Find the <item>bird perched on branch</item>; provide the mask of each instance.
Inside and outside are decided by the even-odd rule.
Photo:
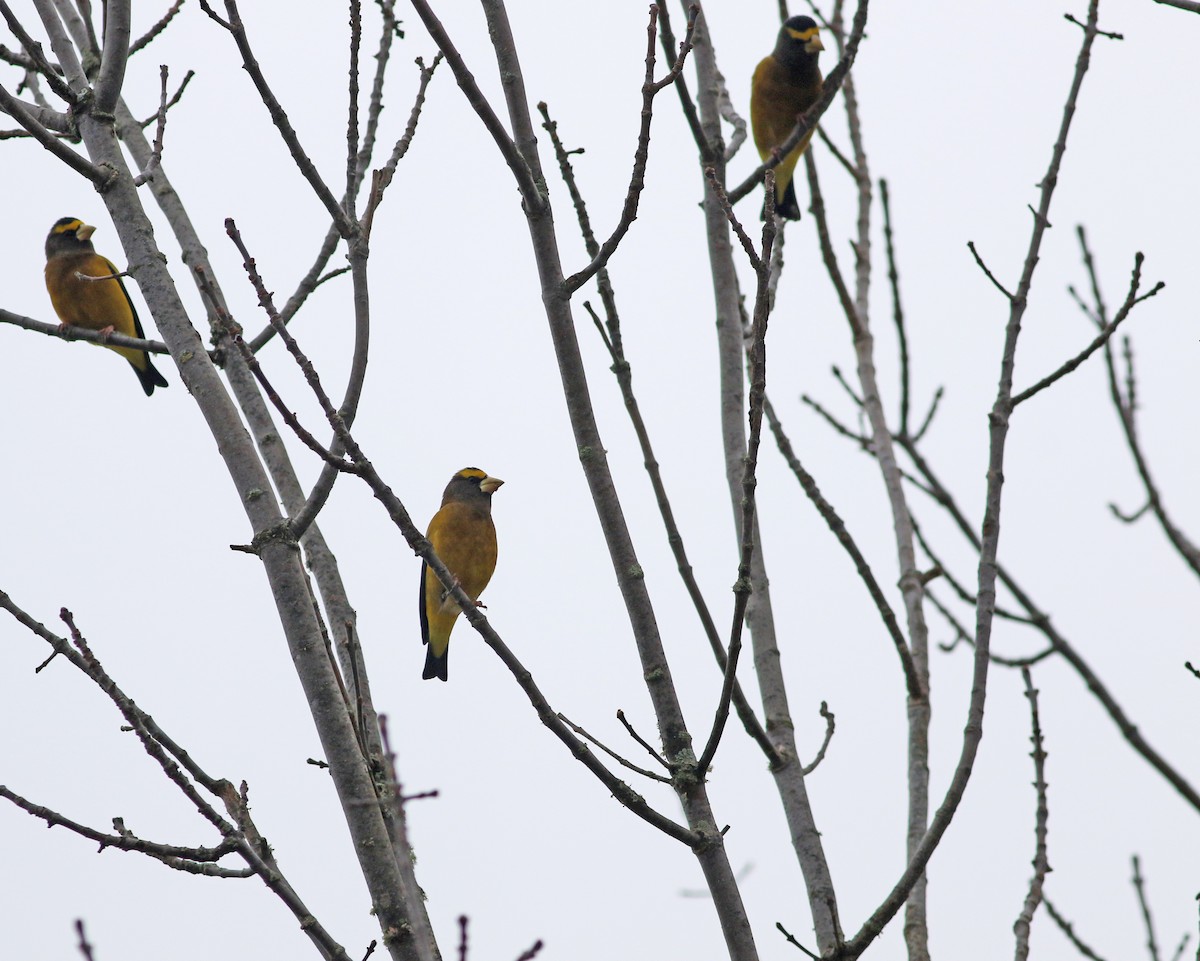
[[[782,146],[797,125],[798,117],[817,101],[822,91],[823,77],[817,65],[818,54],[824,49],[815,20],[805,16],[794,16],[781,26],[774,51],[759,63],[752,77],[750,105],[751,123],[755,144],[763,161],[770,159],[774,149]],[[774,169],[776,209],[780,216],[790,219],[801,219],[795,193],[793,175],[798,160],[808,146],[812,133],[811,129]]]
[[[130,337],[146,339],[132,302],[115,266],[96,252],[90,238],[96,229],[76,218],[64,217],[55,222],[46,240],[45,249],[47,260],[45,278],[52,305],[63,326],[75,326],[104,333],[117,332]],[[165,387],[169,384],[154,366],[147,351],[112,345],[105,345],[125,358],[133,368],[146,395],[151,395],[156,387]]]
[[[492,495],[504,482],[476,468],[466,468],[455,474],[445,489],[440,508],[431,520],[426,535],[438,557],[443,561],[470,599],[475,602],[492,577],[497,561],[497,538],[491,515]],[[421,573],[419,605],[422,640],[428,646],[423,679],[439,678],[447,681],[448,648],[449,636],[462,609],[424,561]]]

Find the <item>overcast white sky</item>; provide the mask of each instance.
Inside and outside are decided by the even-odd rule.
[[[159,363],[172,386],[147,400],[117,356],[0,325],[0,414],[9,468],[0,474],[0,587],[51,628],[65,605],[117,681],[214,775],[249,782],[255,815],[292,883],[354,958],[378,933],[328,777],[304,762],[320,751],[258,561],[228,548],[250,536],[214,445],[169,359]],[[627,624],[570,435],[515,186],[446,68],[433,81],[420,129],[374,226],[372,363],[355,435],[421,525],[453,471],[474,464],[508,481],[493,503],[501,553],[486,612],[561,712],[636,757],[614,717],[618,708],[651,740],[655,730]],[[547,959],[723,958],[723,943],[692,855],[627,812],[542,728],[509,674],[464,624],[455,631],[450,684],[424,683],[415,602],[419,565],[364,486],[344,477],[321,519],[357,610],[378,708],[390,716],[406,790],[441,792],[409,809],[418,871],[444,954],[455,950],[455,916],[471,917],[472,961],[511,959],[542,937]],[[965,249],[973,239],[1001,280],[1015,284],[1082,33],[1061,16],[1087,6],[1020,1],[1007,4],[875,4],[855,72],[872,175],[890,180],[918,412],[939,385],[948,391],[925,450],[977,524],[1005,306]],[[1111,306],[1122,300],[1135,250],[1146,252],[1145,279],[1169,285],[1129,323],[1139,363],[1142,436],[1178,523],[1197,537],[1198,114],[1200,17],[1142,0],[1104,0],[1100,22],[1126,40],[1097,42],[1063,167],[1018,356],[1018,387],[1042,377],[1094,336],[1065,289],[1086,286],[1073,228],[1086,224]],[[1117,525],[1105,505],[1142,503],[1097,358],[1013,417],[1000,556],[1114,691],[1148,740],[1195,782],[1200,683],[1181,664],[1199,660],[1196,583],[1153,524]],[[850,564],[766,442],[758,487],[766,552],[801,751],[815,753],[824,730],[817,706],[826,699],[839,722],[829,757],[808,783],[850,933],[876,905],[903,869],[905,704],[895,653]],[[720,624],[728,624],[737,560],[717,422],[716,351],[695,150],[671,92],[659,98],[641,215],[611,266],[636,385],[694,566]],[[1130,881],[1129,855],[1140,853],[1164,951],[1196,927],[1197,815],[1135,755],[1066,664],[1052,660],[1037,668],[1050,781],[1050,896],[1104,958],[1135,958],[1145,942]],[[0,807],[0,958],[73,959],[73,919],[83,917],[100,960],[313,957],[290,914],[257,882],[187,877],[135,855],[109,851]],[[156,109],[159,63],[198,74],[169,121],[164,165],[201,231],[240,322],[253,331],[263,323],[221,223],[233,215],[271,288],[285,298],[308,267],[327,226],[324,211],[291,165],[226,36],[189,2],[174,27],[132,62],[125,95],[138,116]],[[0,784],[102,829],[117,815],[139,836],[206,845],[218,840],[147,759],[106,699],[61,662],[35,677],[45,646],[4,617],[0,634]],[[1034,804],[1026,703],[1017,674],[993,670],[981,756],[961,810],[929,868],[932,951],[940,958],[1006,958],[1031,869]],[[511,3],[530,100],[547,100],[569,147],[598,231],[609,230],[624,196],[638,126],[646,4]],[[804,392],[855,419],[828,369],[854,359],[806,218],[787,229],[787,265],[769,335],[769,392],[799,451],[898,601],[890,524],[876,467],[798,404]],[[720,680],[678,579],[603,348],[578,303],[576,314],[601,428],[692,729],[706,733]],[[761,757],[732,722],[709,784],[764,959],[796,956],[773,929],[778,920],[811,945],[809,914],[778,801]],[[243,9],[257,54],[315,162],[335,186],[344,167],[346,9],[337,4],[260,2]],[[42,279],[44,235],[65,214],[97,224],[97,249],[125,264],[99,196],[32,141],[2,142],[4,309],[53,321]],[[710,3],[719,63],[744,114],[751,70],[774,42],[776,3]],[[970,678],[963,650],[933,657],[933,798],[940,800],[958,753]],[[352,349],[347,282],[318,291],[293,328],[338,393]],[[436,51],[409,8],[399,10],[408,36],[396,46],[382,140],[401,135],[416,84],[413,59]],[[484,89],[501,104],[483,16],[475,4],[441,4],[440,14]],[[895,416],[896,366],[877,209],[874,321],[882,386]],[[849,266],[850,194],[827,150],[816,147],[840,254]],[[973,557],[929,502],[913,494],[914,510],[960,576],[973,580]],[[309,426],[322,426],[283,350],[273,344],[262,359]],[[584,263],[564,188],[550,181],[567,271]],[[1032,942],[1038,959],[1071,957],[1062,935],[1039,913]],[[998,622],[995,649],[1013,655],[1041,649],[1027,629]],[[168,230],[151,210],[183,296],[203,316]],[[902,957],[898,921],[871,954]],[[665,813],[679,811],[671,793],[634,782]],[[738,181],[757,163],[747,148],[729,166]],[[827,117],[833,138],[846,144],[840,102]],[[139,34],[166,4],[136,9]],[[297,452],[306,483],[319,466]],[[931,611],[934,640],[951,633]],[[739,209],[755,224],[757,197]]]

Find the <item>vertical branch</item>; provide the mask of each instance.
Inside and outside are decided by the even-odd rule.
[[[105,19],[104,42],[100,69],[94,92],[95,99],[93,110],[98,117],[111,118],[115,110],[117,101],[120,95],[129,54],[131,4],[130,0],[110,0],[105,5]]]
[[[756,517],[751,535],[758,548],[751,559],[751,595],[746,614],[769,737],[782,763],[772,769],[804,880],[819,948],[824,954],[836,950],[842,941],[835,889],[805,786],[784,679],[765,565]],[[718,196],[706,177],[704,210],[715,305],[719,380],[720,427],[725,459],[726,476],[739,544],[743,537],[741,509],[743,473],[747,448],[744,382],[744,344],[741,319],[741,297],[726,217]],[[693,56],[697,72],[697,98],[700,115],[703,158],[717,185],[725,186],[724,146],[720,115],[720,86],[712,40],[703,11],[697,21]]]
[[[929,813],[929,728],[931,717],[928,633],[924,610],[924,583],[917,565],[914,534],[902,478],[877,381],[870,320],[872,187],[853,75],[851,71],[843,82],[843,96],[853,156],[852,162],[857,188],[856,234],[852,246],[854,253],[854,308],[853,339],[863,406],[871,431],[871,447],[880,470],[891,513],[900,574],[899,583],[905,609],[909,644],[921,689],[908,695],[908,777],[907,852],[911,860],[926,833]],[[907,901],[904,929],[909,961],[927,961],[929,956],[926,902],[926,879],[923,874],[917,880]],[[835,5],[830,27],[841,51],[845,49],[841,2]],[[890,218],[886,224],[890,251]]]
[[[1136,855],[1132,855],[1132,868],[1133,872],[1132,881],[1134,887],[1147,937],[1147,948],[1150,961],[1160,961],[1160,955],[1153,922],[1145,892],[1144,880],[1141,873],[1140,858]]]
[[[436,950],[431,941],[417,942],[412,911],[423,912],[418,893],[405,888],[379,806],[360,802],[376,794],[323,646],[306,579],[294,541],[285,534],[275,498],[261,495],[272,486],[234,407],[182,305],[153,236],[110,121],[84,113],[79,118],[80,133],[93,164],[113,170],[104,198],[134,275],[173,358],[177,358],[180,375],[213,434],[255,535],[280,534],[260,538],[257,552],[263,564],[282,625],[346,818],[390,955],[406,961],[428,961]],[[73,89],[87,90],[70,39],[47,0],[36,0],[60,62],[72,65],[67,78]],[[66,21],[84,50],[88,43],[86,28],[76,15]],[[114,102],[124,132],[141,131],[120,102]],[[170,194],[169,182],[160,169],[151,189]],[[152,152],[141,137],[142,164]],[[204,251],[197,240],[194,250]]]
[[[1015,295],[1011,297],[996,398],[989,420],[989,451],[984,519],[982,524],[976,612],[975,651],[970,702],[959,761],[944,798],[894,889],[847,946],[847,951],[859,955],[880,932],[922,872],[958,808],[970,776],[981,738],[986,695],[991,633],[995,610],[1004,459],[1012,402],[1012,385],[1017,343],[1043,235],[1048,223],[1047,217],[1079,92],[1088,67],[1091,48],[1097,35],[1098,0],[1091,0],[1083,39],[1048,170],[1041,183],[1041,191],[1022,276]]]
[[[361,0],[350,0],[349,8],[350,38],[350,56],[348,84],[348,112],[346,136],[347,141],[346,180],[347,187],[343,205],[349,219],[356,219],[355,206],[359,149],[359,95],[360,91],[359,58],[362,35],[362,15]]]
[[[1022,910],[1013,928],[1016,938],[1015,961],[1026,961],[1029,955],[1030,928],[1034,914],[1042,900],[1045,877],[1051,870],[1048,860],[1047,847],[1047,823],[1048,819],[1047,786],[1045,779],[1045,764],[1046,756],[1040,723],[1037,698],[1039,692],[1033,685],[1031,672],[1028,666],[1022,666],[1021,671],[1025,687],[1025,695],[1030,702],[1032,757],[1034,763],[1036,800],[1034,873]]]
[[[753,934],[702,777],[696,776],[696,759],[666,658],[650,597],[608,463],[594,412],[571,309],[552,215],[547,198],[522,73],[505,6],[501,0],[481,0],[500,72],[513,136],[509,138],[426,0],[413,0],[414,7],[444,55],[467,99],[493,137],[520,188],[546,314],[575,443],[633,631],[663,745],[688,825],[698,838],[693,849],[708,886],[732,961],[757,961]]]

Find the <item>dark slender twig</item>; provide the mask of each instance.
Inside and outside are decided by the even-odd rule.
[[[1047,755],[1045,751],[1039,716],[1037,699],[1038,691],[1033,685],[1030,669],[1026,666],[1021,668],[1026,697],[1030,702],[1032,757],[1034,763],[1036,800],[1035,831],[1035,853],[1032,861],[1034,872],[1023,907],[1013,928],[1016,938],[1016,961],[1025,961],[1029,955],[1030,930],[1034,914],[1043,898],[1043,888],[1046,876],[1051,871],[1047,851],[1047,822],[1048,818],[1047,787],[1045,779],[1045,762]]]
[[[671,770],[671,765],[662,757],[660,753],[641,736],[631,724],[622,710],[618,710],[615,715],[632,739],[641,746],[657,761],[667,770]]]
[[[222,20],[205,0],[199,0],[201,8],[216,22],[230,33],[241,55],[244,67],[299,170],[325,208],[343,238],[353,237],[357,232],[357,226],[323,180],[303,146],[283,107],[271,88],[253,52],[236,0],[224,0],[228,20]]]
[[[680,576],[691,599],[719,667],[724,674],[727,668],[727,656],[715,624],[688,558],[682,535],[677,525],[663,478],[633,387],[631,365],[624,356],[620,320],[614,291],[606,267],[597,272],[597,285],[607,320],[603,324],[588,302],[584,304],[613,362],[611,369],[616,377],[643,456],[643,463],[647,472]],[[600,247],[592,230],[586,204],[579,190],[569,156],[559,136],[556,122],[551,119],[546,105],[542,102],[538,107],[558,160],[562,177],[572,200],[588,254],[594,258]],[[744,728],[760,747],[773,770],[780,762],[780,757],[740,685],[735,683],[733,702]]]
[[[1140,858],[1136,854],[1131,857],[1132,865],[1132,883],[1134,887],[1142,918],[1147,940],[1146,944],[1150,961],[1160,961],[1159,951],[1153,923],[1147,898],[1146,898],[1144,881],[1141,871]]]
[[[978,266],[992,283],[1010,302],[1014,299],[1014,295],[1008,291],[987,266],[978,252],[973,241],[969,241],[967,245],[973,256]]]
[[[735,603],[724,680],[710,735],[697,763],[698,776],[703,777],[709,769],[721,739],[728,716],[742,641],[745,614],[751,592],[752,576],[751,564],[756,546],[754,542],[758,453],[760,445],[766,385],[766,336],[770,312],[769,292],[771,253],[778,229],[774,208],[773,173],[765,178],[767,202],[762,231],[761,253],[757,252],[736,217],[712,168],[705,170],[712,189],[725,211],[728,221],[746,249],[757,278],[751,343],[748,350],[750,373],[749,408],[748,412],[749,430],[742,477],[742,514],[740,527],[742,539],[735,593]]]
[[[819,713],[826,721],[826,732],[821,746],[811,763],[803,767],[803,773],[806,778],[815,771],[824,758],[835,731],[835,714],[829,710],[826,702],[822,700]]]
[[[485,97],[442,24],[426,0],[413,0],[414,8],[429,32],[432,39],[444,56],[460,88],[492,137],[515,178],[523,200],[529,210],[540,211],[548,200],[534,179],[529,167],[510,134]]]
[[[860,409],[864,407],[864,401],[855,391],[845,377],[839,366],[833,365],[831,368],[831,373],[835,380],[851,400],[856,408]]]
[[[670,777],[653,772],[632,763],[608,747],[580,726],[571,721],[560,712],[556,715],[575,732],[607,754],[623,766],[650,779],[669,784],[671,781]]]
[[[542,950],[545,944],[539,939],[531,947],[520,954],[514,961],[533,961]]]
[[[98,854],[107,848],[145,854],[163,862],[174,868],[190,873],[231,878],[242,878],[254,876],[251,868],[235,869],[223,868],[214,863],[227,855],[237,851],[237,842],[228,837],[215,847],[193,847],[152,842],[137,837],[127,831],[111,834],[94,829],[45,806],[36,804],[1,784],[0,796],[32,816],[44,821],[47,827],[60,827],[98,844]]]
[[[1147,498],[1146,505],[1132,517],[1140,517],[1148,509],[1152,511],[1164,533],[1176,551],[1193,572],[1200,578],[1200,545],[1195,544],[1174,522],[1168,513],[1150,469],[1149,462],[1142,448],[1136,421],[1137,401],[1136,384],[1131,346],[1127,337],[1124,342],[1126,381],[1123,388],[1120,382],[1110,341],[1105,343],[1104,350],[1110,397],[1117,412],[1126,441]],[[1094,303],[1092,313],[1101,330],[1107,328],[1107,306],[1101,294],[1095,262],[1089,247],[1084,229],[1080,226],[1077,233],[1085,268],[1090,281]],[[1112,508],[1117,517],[1126,518]]]
[[[1064,19],[1086,31],[1092,29],[1095,35],[1114,40],[1124,40],[1125,38],[1123,34],[1095,29],[1094,25],[1090,26],[1082,22],[1073,15],[1069,13],[1064,13]]]
[[[130,45],[128,55],[132,56],[149,45],[154,39],[166,29],[181,9],[186,0],[176,0],[161,18],[141,37]]]
[[[917,431],[913,436],[914,443],[919,443],[927,432],[936,414],[944,394],[944,388],[939,386],[934,393],[930,406],[926,415]]]
[[[160,81],[161,85],[160,104],[157,114],[157,126],[150,159],[144,168],[134,179],[135,186],[141,186],[151,178],[161,162],[168,104],[167,93],[167,86],[169,73],[167,65],[160,65]]]
[[[941,649],[948,653],[955,649],[960,642],[974,648],[974,639],[965,627],[933,591],[927,590],[928,599],[955,631],[955,640],[948,644],[940,644]],[[989,650],[989,657],[992,663],[1008,668],[1020,668],[1031,667],[1057,653],[1051,645],[1035,655],[1021,658],[1007,658]]]
[[[685,119],[696,143],[700,149],[702,162],[706,163],[711,161],[713,147],[706,142],[694,101],[691,96],[684,75],[680,74],[676,79],[674,84]],[[669,16],[668,5],[664,2],[659,5],[660,34],[661,44],[667,56],[674,59],[680,48],[675,39]],[[694,19],[689,9],[689,23],[693,23]]]
[[[826,133],[823,126],[818,126],[816,132],[818,137],[839,163],[856,183],[859,180],[861,175],[850,159],[846,157],[842,151],[837,146],[829,137]]]
[[[842,547],[851,559],[859,576],[875,604],[900,660],[909,696],[921,697],[921,686],[911,654],[894,612],[867,562],[837,511],[822,494],[814,478],[808,473],[795,453],[779,419],[768,400],[765,410],[771,430],[782,455],[806,494]]]
[[[577,290],[608,262],[636,218],[641,194],[645,184],[644,176],[649,157],[649,148],[654,99],[661,90],[672,84],[682,72],[688,54],[691,50],[697,15],[695,9],[689,18],[685,37],[675,61],[666,75],[658,81],[654,80],[655,53],[659,5],[651,5],[650,20],[647,30],[646,72],[642,88],[642,102],[641,121],[630,182],[621,215],[611,235],[602,244],[590,263],[580,271],[566,278],[564,285],[569,294]]]
[[[341,238],[335,224],[331,225],[313,263],[283,307],[279,309],[280,318],[285,325],[289,323],[317,287],[326,280],[350,270],[349,266],[326,272],[326,267]],[[396,144],[384,170],[392,174],[412,143],[422,111],[428,85],[443,56],[439,53],[428,68],[420,57],[416,61],[419,71],[418,89],[404,133]],[[262,331],[249,341],[252,351],[256,353],[275,336],[275,326],[269,323]],[[369,119],[363,146],[364,152],[372,141],[376,120]],[[381,98],[382,77],[377,77],[372,94],[372,101]],[[360,167],[365,167],[370,157],[360,157]],[[382,49],[378,58],[385,59]]]
[[[850,292],[839,266],[830,236],[816,165],[811,151],[807,151],[804,156],[811,195],[811,210],[817,223],[818,239],[823,261],[835,288],[840,306],[850,326],[852,335],[856,342],[866,335]]]
[[[75,927],[78,938],[78,948],[85,961],[94,961],[93,947],[87,939],[85,931],[84,921],[78,918],[75,922]]]
[[[1089,345],[1050,374],[1033,385],[1013,397],[1014,407],[1051,385],[1076,369],[1094,353],[1106,344],[1118,328],[1129,316],[1133,308],[1138,304],[1158,294],[1166,285],[1161,281],[1145,293],[1138,296],[1143,256],[1139,251],[1136,255],[1128,296],[1111,323],[1107,323]]]
[[[195,75],[195,71],[188,70],[174,95],[165,103],[165,111],[169,112],[172,107],[179,103],[186,89]],[[159,111],[157,111],[145,119],[138,122],[139,126],[144,129],[152,123],[156,123],[159,116]]]
[[[899,434],[904,435],[908,434],[911,385],[908,341],[900,292],[898,272],[896,264],[889,189],[886,179],[881,179],[879,183],[883,217],[883,225],[889,284],[892,296],[893,320],[897,333],[900,368],[900,419]],[[931,419],[936,405],[936,400],[927,419]]]
[[[1042,898],[1048,913],[1068,939],[1081,954],[1092,961],[1103,961],[1105,960],[1094,951],[1077,936],[1071,923],[1067,921],[1053,905],[1048,898]]]
[[[784,935],[787,942],[791,944],[814,961],[822,961],[819,955],[815,954],[799,942],[780,922],[776,922],[776,928]]]
[[[44,78],[54,95],[73,107],[78,107],[80,100],[67,81],[45,55],[44,48],[25,29],[21,21],[13,12],[7,0],[0,0],[0,13],[24,50],[28,61],[26,69],[30,69]]]
[[[825,407],[809,395],[801,395],[801,402],[808,406],[838,434],[855,443],[864,451],[870,452],[870,441],[868,437],[853,430],[842,423]]]

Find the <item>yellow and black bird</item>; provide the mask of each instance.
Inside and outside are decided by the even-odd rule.
[[[814,20],[806,16],[796,16],[788,19],[782,26],[773,52],[759,63],[752,77],[750,106],[751,122],[755,144],[763,161],[769,160],[775,148],[782,146],[796,126],[798,117],[816,102],[822,91],[823,79],[817,63],[819,53],[824,49]],[[796,198],[793,179],[794,168],[813,136],[811,130],[790,153],[774,168],[776,209],[780,216],[790,219],[800,219],[800,211]]]
[[[466,468],[455,474],[445,489],[440,508],[431,520],[426,535],[440,559],[444,562],[468,596],[475,602],[490,580],[497,562],[497,538],[491,515],[492,495],[504,482],[476,468]],[[447,681],[448,650],[449,636],[462,609],[423,561],[421,575],[419,605],[422,640],[428,647],[422,679],[438,678]]]
[[[132,302],[115,266],[96,252],[90,239],[96,228],[76,218],[64,217],[56,222],[48,235],[45,246],[46,257],[45,278],[52,305],[63,326],[75,326],[107,333],[115,332],[144,340],[144,333]],[[133,368],[146,395],[151,395],[156,387],[165,387],[169,384],[152,363],[148,352],[124,347],[105,345],[125,358]],[[78,276],[109,278],[101,280],[82,279]]]

